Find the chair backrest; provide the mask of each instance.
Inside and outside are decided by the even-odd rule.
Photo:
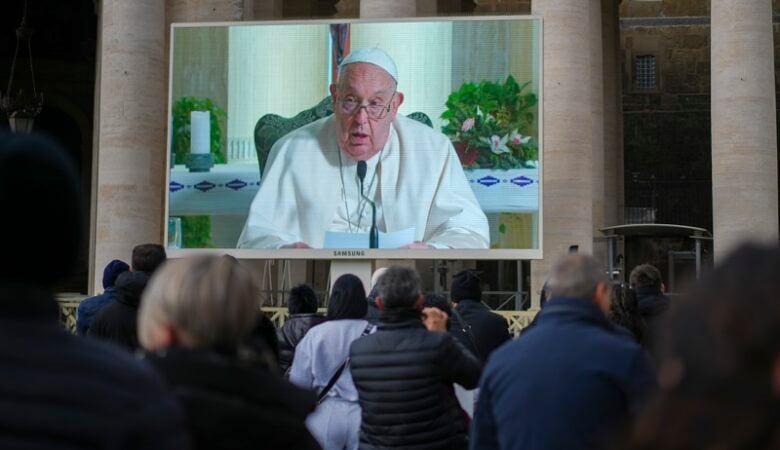
[[[331,97],[328,96],[313,107],[303,111],[291,118],[285,118],[275,114],[267,114],[261,117],[257,122],[254,132],[255,146],[257,154],[260,173],[262,176],[268,156],[272,147],[279,138],[294,130],[317,120],[333,114]],[[406,116],[432,128],[433,126],[432,122],[426,114],[421,112],[414,112]]]

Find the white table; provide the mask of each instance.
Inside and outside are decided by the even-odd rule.
[[[177,165],[172,169],[169,184],[169,216],[203,215],[220,216],[241,216],[246,217],[251,203],[260,185],[260,176],[257,164],[247,163],[232,163],[230,164],[217,164],[208,172],[191,172],[182,165]]]

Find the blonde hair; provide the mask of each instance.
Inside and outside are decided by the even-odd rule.
[[[255,323],[260,306],[259,293],[250,272],[231,256],[200,256],[166,262],[152,278],[143,296],[139,313],[138,335],[141,346],[151,348],[154,331],[165,325],[169,325],[177,332],[186,336],[191,347],[227,352],[235,352],[241,342],[250,332]]]

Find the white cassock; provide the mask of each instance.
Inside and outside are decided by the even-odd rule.
[[[331,115],[300,128],[282,137],[273,147],[269,155],[260,188],[251,205],[247,221],[238,242],[238,248],[278,248],[286,244],[302,241],[314,248],[322,248],[326,231],[367,232],[371,225],[371,207],[361,198],[355,161],[340,151],[336,139],[338,127],[335,117]],[[367,162],[367,173],[364,180],[364,193],[376,203],[378,229],[384,233],[414,228],[415,239],[439,248],[470,248],[485,249],[489,247],[488,223],[469,185],[450,140],[445,135],[409,118],[398,115],[392,124],[386,146]]]

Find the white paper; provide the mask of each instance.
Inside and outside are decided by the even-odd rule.
[[[326,231],[323,248],[341,248],[345,249],[358,248],[369,248],[369,233],[361,232],[357,233],[330,231]],[[411,228],[387,233],[379,232],[379,248],[384,249],[394,249],[414,242],[415,228]]]
[[[196,154],[208,154],[210,151],[210,111],[191,111],[191,153]]]
[[[413,243],[415,236],[415,227],[405,229],[393,232],[385,233],[379,232],[379,248],[388,249],[392,249]]]

